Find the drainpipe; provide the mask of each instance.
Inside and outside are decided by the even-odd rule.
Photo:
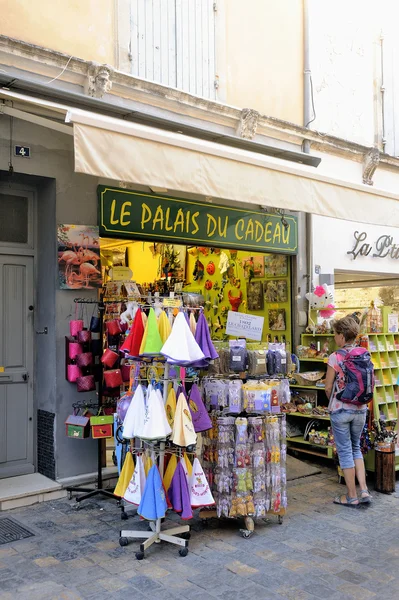
[[[382,137],[381,141],[382,145],[382,150],[385,154],[386,146],[386,139],[385,116],[385,93],[384,70],[384,37],[381,32],[380,41],[380,54],[381,66],[380,64],[381,70],[381,84],[380,88],[381,96],[381,105],[382,127]]]
[[[311,100],[311,80],[310,57],[310,35],[309,12],[309,0],[303,0],[303,62],[304,69],[303,92],[303,109],[304,127],[308,128],[313,118]],[[307,280],[305,287],[307,292],[311,292],[312,285],[313,265],[313,238],[312,215],[306,212],[306,272],[304,276]],[[303,140],[302,149],[304,153],[310,153],[310,140]],[[309,302],[308,313],[308,323],[310,323],[310,304]]]

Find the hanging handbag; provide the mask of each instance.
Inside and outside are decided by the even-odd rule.
[[[76,358],[76,362],[79,367],[84,368],[89,366],[93,364],[93,354],[90,352],[80,353]]]
[[[76,320],[71,320],[69,323],[71,337],[72,336],[76,338],[79,332],[83,330],[84,324],[83,320],[79,319],[74,319]]]
[[[122,377],[123,383],[131,381],[130,380],[130,372],[131,366],[129,365],[124,365],[120,368]]]
[[[83,348],[81,344],[77,342],[70,342],[68,345],[68,351],[69,359],[74,360],[77,356],[83,352]]]
[[[112,319],[114,320],[107,321],[106,324],[107,333],[111,336],[113,336],[121,334],[122,332],[120,321],[117,319]]]
[[[91,332],[95,333],[99,333],[100,331],[100,318],[97,316],[92,315],[90,322],[90,326],[89,328]]]
[[[81,329],[83,330],[79,331],[77,336],[79,344],[80,343],[87,343],[91,341],[91,331],[90,331],[86,329]]]
[[[112,370],[104,371],[104,376],[105,384],[107,388],[116,388],[121,386],[123,382],[121,373],[120,369],[114,369]]]
[[[90,424],[92,431],[92,436],[94,439],[109,438],[113,437],[113,429],[114,419],[113,415],[106,415],[102,414],[102,408],[100,408],[98,415],[90,418]]]
[[[112,368],[119,357],[117,353],[113,351],[108,348],[106,348],[101,358],[101,362],[108,367]]]
[[[82,376],[82,371],[80,367],[78,365],[74,364],[71,364],[67,365],[67,380],[72,383],[75,383],[77,379],[78,378]]]
[[[84,375],[86,376],[79,377],[76,379],[77,389],[78,392],[86,392],[96,390],[95,379],[93,375]]]

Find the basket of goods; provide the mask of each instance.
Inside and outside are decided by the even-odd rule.
[[[325,372],[321,371],[308,371],[310,372],[295,373],[293,377],[295,380],[297,385],[306,386],[315,386],[317,382],[321,381],[325,375]]]

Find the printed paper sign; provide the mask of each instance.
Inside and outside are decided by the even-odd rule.
[[[226,329],[226,334],[234,336],[243,337],[250,340],[261,341],[264,322],[264,317],[256,316],[238,312],[230,311],[228,313]]]

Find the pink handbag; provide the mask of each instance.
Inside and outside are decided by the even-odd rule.
[[[113,336],[122,333],[122,330],[120,325],[120,321],[118,319],[114,319],[106,322],[106,327],[108,334]]]
[[[68,349],[69,359],[74,360],[77,356],[83,352],[83,348],[81,344],[76,342],[70,342],[68,345]]]
[[[101,362],[108,367],[112,368],[119,357],[117,353],[107,348],[104,352],[101,358]]]
[[[82,330],[78,332],[77,336],[78,340],[78,342],[83,343],[87,343],[91,341],[91,331],[89,331],[86,329],[82,329]]]
[[[73,364],[69,364],[68,366],[67,364],[67,380],[72,383],[75,383],[77,379],[78,378],[82,376],[82,372],[81,368],[77,365]]]
[[[76,378],[77,390],[79,392],[85,392],[92,391],[96,389],[94,376],[92,375],[88,375],[80,377]]]
[[[84,324],[83,320],[79,319],[78,320],[74,319],[76,320],[71,320],[69,324],[70,328],[70,333],[73,337],[77,337],[78,333],[83,330]]]
[[[116,369],[112,370],[104,371],[104,378],[106,386],[106,387],[111,388],[116,388],[121,386],[123,382],[121,373],[120,369]]]
[[[93,364],[93,354],[90,352],[80,353],[76,358],[76,362],[78,366],[82,368],[87,367]]]

